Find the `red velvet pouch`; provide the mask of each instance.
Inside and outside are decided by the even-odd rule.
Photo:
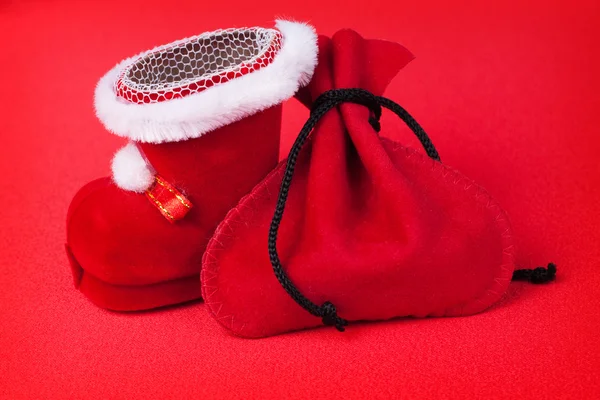
[[[304,138],[299,136],[287,162],[282,163],[231,210],[217,229],[204,254],[201,276],[203,296],[211,313],[220,324],[235,334],[247,337],[262,337],[327,324],[342,330],[348,321],[384,320],[396,317],[461,316],[480,312],[494,304],[504,293],[512,277],[514,259],[511,227],[504,211],[486,191],[471,180],[438,160],[437,153],[422,130],[403,109],[380,96],[395,74],[414,57],[397,43],[364,39],[354,31],[342,30],[331,38],[319,37],[319,62],[311,83],[298,97],[312,108],[311,118],[303,130],[304,135],[314,129],[300,152]],[[392,109],[407,122],[425,146],[427,154],[379,137],[378,110],[381,106]]]

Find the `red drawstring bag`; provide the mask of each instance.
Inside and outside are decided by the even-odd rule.
[[[212,315],[227,329],[240,336],[260,337],[327,324],[343,330],[348,321],[384,320],[396,317],[457,316],[473,314],[488,308],[503,295],[512,277],[514,266],[512,231],[505,212],[485,190],[458,172],[440,162],[436,151],[423,130],[400,106],[380,96],[395,74],[413,58],[400,44],[377,40],[366,40],[354,31],[344,30],[329,38],[319,38],[319,62],[312,81],[298,97],[312,109],[311,116],[294,145],[287,162],[280,165],[230,212],[217,229],[205,252],[201,276],[203,296]],[[405,121],[418,137],[427,152],[418,151],[378,136],[381,108],[389,108]],[[542,269],[550,280],[554,272]]]

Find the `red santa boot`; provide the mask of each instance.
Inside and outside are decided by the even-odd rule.
[[[230,208],[276,165],[278,158],[281,114],[281,103],[310,81],[316,63],[317,45],[313,27],[300,23],[278,21],[275,29],[249,28],[221,30],[178,41],[143,53],[119,64],[100,80],[96,90],[95,104],[98,117],[109,131],[132,140],[113,158],[113,177],[99,179],[84,186],[73,199],[67,218],[67,250],[77,287],[98,306],[115,310],[141,310],[183,302],[200,297],[199,273],[204,249],[214,230]]]

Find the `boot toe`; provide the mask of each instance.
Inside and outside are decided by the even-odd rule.
[[[105,282],[115,285],[149,285],[190,276],[198,274],[203,248],[201,226],[190,221],[192,216],[173,224],[166,220],[143,194],[124,191],[115,186],[110,178],[102,178],[86,184],[75,196],[68,211],[67,228],[67,245],[70,250],[70,257],[79,268],[73,268],[74,277],[80,280],[82,272],[88,273]]]

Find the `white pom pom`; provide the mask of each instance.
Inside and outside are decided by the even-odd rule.
[[[143,157],[140,153],[136,145],[132,143],[129,143],[119,150],[115,155],[112,162],[112,166],[113,180],[118,187],[124,190],[141,193],[147,190],[154,182],[154,173]]]

